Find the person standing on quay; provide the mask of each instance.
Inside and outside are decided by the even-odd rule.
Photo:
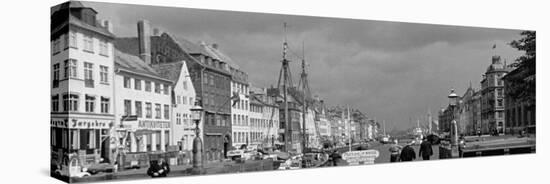
[[[408,144],[404,147],[403,148],[400,155],[400,160],[403,161],[411,161],[415,159],[416,159],[416,154],[414,150],[411,146],[414,142],[413,140],[412,142]]]
[[[398,140],[396,139],[395,138],[394,143],[389,149],[391,158],[390,156],[390,162],[395,162],[399,161],[400,152],[402,148],[402,147],[398,145]]]
[[[432,146],[430,142],[429,142],[427,138],[424,138],[423,141],[420,146],[419,153],[419,158],[420,156],[424,159],[422,160],[430,160],[430,158],[433,154]]]
[[[170,168],[163,158],[160,158],[156,163],[153,161],[152,160],[149,169],[148,167],[147,174],[150,176],[154,178],[159,177],[166,177],[169,172],[170,172]]]

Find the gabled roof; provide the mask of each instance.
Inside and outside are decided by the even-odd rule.
[[[238,70],[240,70],[240,67],[229,57],[222,52],[221,51],[219,48],[215,48],[211,45],[205,44],[207,43],[202,42],[201,45],[204,49],[205,50],[216,59],[220,61],[225,62],[230,66]]]
[[[115,49],[115,67],[117,70],[120,69],[128,71],[137,74],[149,77],[156,78],[160,80],[164,80],[169,81],[168,79],[162,77],[156,70],[149,66],[142,60],[139,57],[119,51],[119,50]]]
[[[69,22],[72,26],[73,25],[89,30],[103,35],[111,38],[115,38],[116,36],[105,28],[98,25],[99,26],[93,26],[86,23],[82,21],[76,17],[72,15],[70,15]]]
[[[161,77],[162,75],[162,77],[172,81],[173,82],[177,82],[181,74],[182,70],[184,66],[183,62],[170,62],[172,63],[167,63],[155,64],[151,66],[153,68],[158,72]]]
[[[199,46],[199,44],[194,43],[186,39],[180,38],[174,38],[175,42],[186,52],[190,54],[201,54],[203,55],[212,57],[203,47]]]

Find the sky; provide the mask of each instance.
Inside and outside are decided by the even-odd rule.
[[[512,48],[507,43],[520,38],[520,30],[451,26],[378,21],[255,13],[132,5],[104,3],[84,2],[84,5],[94,8],[98,13],[98,18],[110,20],[113,24],[114,34],[120,37],[137,37],[137,21],[144,19],[148,20],[152,26],[179,38],[186,39],[196,43],[200,41],[218,44],[219,49],[234,60],[242,70],[248,73],[250,82],[253,86],[260,87],[276,86],[281,65],[283,40],[286,36],[291,52],[289,56],[292,76],[295,83],[299,81],[302,53],[305,53],[310,87],[313,93],[319,95],[329,105],[348,105],[353,108],[359,109],[370,118],[386,122],[387,131],[394,129],[406,129],[416,125],[416,119],[426,119],[428,111],[437,119],[437,111],[449,104],[447,97],[452,87],[461,96],[469,86],[479,89],[482,75],[491,63],[491,56],[499,55],[510,64],[522,53]],[[285,21],[288,26],[285,32],[283,26]]]

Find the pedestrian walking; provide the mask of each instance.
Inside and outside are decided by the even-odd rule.
[[[147,171],[147,174],[153,178],[160,177],[166,177],[169,172],[170,172],[170,168],[163,158],[161,158],[157,161],[151,161],[150,166]]]
[[[337,166],[337,163],[341,157],[337,152],[336,149],[330,156],[330,157],[332,160],[332,162],[333,166]]]
[[[404,146],[402,150],[401,151],[400,156],[400,160],[403,161],[411,161],[415,159],[416,159],[416,154],[414,150],[411,146],[413,143],[414,145],[414,141],[411,141],[411,142]]]
[[[426,139],[428,138],[424,138],[423,141],[420,146],[419,153],[419,157],[422,157],[424,161],[425,160],[430,160],[430,158],[433,154],[432,146],[430,142]]]
[[[399,144],[398,146],[398,140],[396,139],[395,138],[394,143],[389,149],[390,153],[390,162],[397,162],[399,161],[400,153],[402,148]]]

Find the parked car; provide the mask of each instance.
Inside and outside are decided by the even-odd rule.
[[[101,163],[97,164],[94,164],[86,168],[83,168],[89,173],[93,175],[103,172],[107,172],[109,173],[114,171],[114,166],[108,163]]]

